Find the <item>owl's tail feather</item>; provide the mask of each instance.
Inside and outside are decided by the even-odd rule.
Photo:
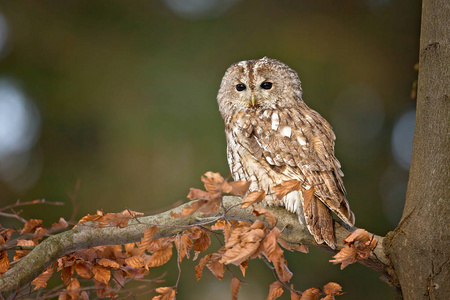
[[[334,229],[332,216],[330,211],[325,204],[316,197],[312,197],[307,207],[305,207],[303,212],[305,217],[306,224],[308,229],[314,237],[317,243],[321,244],[325,242],[328,246],[335,250],[336,246],[336,240],[334,234]]]

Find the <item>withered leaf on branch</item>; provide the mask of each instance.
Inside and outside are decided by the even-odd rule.
[[[104,267],[118,268],[121,266],[118,263],[110,259],[105,258],[101,258],[101,259],[97,261],[97,265],[98,264]]]
[[[330,282],[323,287],[323,292],[329,296],[341,295],[342,293],[342,287],[338,284],[334,282]]]
[[[233,277],[231,281],[231,296],[232,300],[236,300],[238,299],[238,295],[240,288],[240,282],[238,278],[234,277]]]
[[[292,252],[292,251],[296,251],[304,253],[308,253],[308,248],[306,245],[298,244],[290,244],[288,243],[284,240],[280,238],[279,237],[278,242],[283,248],[284,248]]]
[[[92,270],[95,279],[100,282],[105,284],[109,282],[111,274],[109,269],[106,268],[98,265],[95,265]]]
[[[203,271],[204,268],[211,258],[212,256],[212,254],[209,254],[199,260],[199,262],[195,268],[195,273],[197,281],[198,280],[201,278]]]
[[[60,230],[65,228],[69,226],[68,225],[67,221],[63,218],[61,217],[58,222],[59,223],[53,223],[51,227],[51,230]]]
[[[47,281],[50,279],[54,272],[55,268],[56,265],[54,263],[53,265],[49,267],[41,274],[31,282],[32,283],[30,284],[35,286],[33,290],[36,290],[42,287],[46,287],[47,285]]]
[[[278,199],[281,199],[291,192],[293,191],[297,191],[301,190],[302,186],[300,181],[298,180],[292,179],[294,180],[288,180],[286,181],[284,180],[279,184],[273,187],[273,189]]]
[[[203,230],[202,229],[200,237],[194,241],[194,250],[197,251],[203,251],[207,250],[211,243],[210,232]]]
[[[71,280],[68,286],[67,287],[68,294],[70,295],[72,299],[76,299],[80,292],[79,290],[80,288],[80,284],[77,278],[71,278]]]
[[[211,195],[207,192],[199,189],[194,188],[190,188],[190,191],[188,195],[187,196],[188,199],[193,200],[199,199],[200,200],[209,200],[211,199]]]
[[[341,263],[341,269],[355,262],[358,258],[365,259],[369,258],[370,252],[377,246],[377,242],[372,236],[371,238],[369,234],[366,230],[362,229],[357,229],[347,237],[344,241],[347,245],[347,246],[343,248],[333,257],[334,259],[329,261],[335,264]]]
[[[144,259],[140,256],[133,256],[125,259],[125,263],[131,267],[134,268],[140,268],[144,266]]]
[[[93,278],[91,277],[93,276],[91,271],[92,265],[91,268],[87,266],[87,263],[89,263],[82,260],[77,260],[75,263],[75,269],[78,275],[83,278]]]
[[[300,299],[299,297],[298,299],[303,300],[318,300],[321,294],[320,289],[316,288],[310,288],[306,290],[305,290],[302,295]]]
[[[218,173],[213,173],[215,172],[207,171],[201,178],[201,180],[204,184],[205,188],[209,193],[213,197],[219,197],[223,194],[223,190],[222,189],[225,183],[227,183],[225,179]]]
[[[269,260],[270,261],[272,261],[280,259],[283,255],[283,251],[279,246],[277,242],[277,241],[281,235],[281,231],[276,227],[274,227],[265,237],[263,243],[263,247],[264,247],[263,251],[265,255]]]
[[[226,245],[222,248],[226,251],[224,252],[220,260],[223,264],[234,264],[238,266],[242,263],[250,258],[260,246],[261,242],[265,235],[265,233],[263,229],[264,225],[261,221],[257,220],[255,223],[250,226],[240,227],[235,227],[231,228],[231,232],[229,237],[226,241]]]
[[[148,228],[144,231],[144,235],[141,239],[138,249],[138,255],[141,255],[146,249],[149,246],[153,239],[154,235],[158,232],[158,228],[155,226],[151,226],[153,227]]]
[[[264,208],[260,207],[256,207],[253,209],[253,213],[257,216],[264,215],[266,219],[269,223],[271,226],[275,226],[277,222],[276,217],[271,212]]]
[[[33,233],[37,228],[42,227],[43,227],[43,221],[38,219],[29,219],[25,224],[22,230],[22,233]]]
[[[286,282],[287,282],[292,278],[293,274],[288,268],[287,265],[287,261],[283,258],[285,257],[281,257],[280,259],[273,261],[274,266],[277,274],[281,281]]]
[[[2,250],[4,251],[0,251],[0,275],[6,272],[9,268],[10,264],[9,265],[9,260],[8,255],[6,250]]]
[[[243,208],[246,208],[250,206],[252,204],[257,204],[264,200],[266,195],[264,191],[254,191],[250,193],[249,193],[241,204],[242,209]]]
[[[153,297],[152,300],[174,300],[176,295],[176,289],[175,291],[174,287],[160,287],[156,289],[156,292],[161,295],[158,295]]]
[[[282,284],[278,281],[276,281],[270,285],[269,292],[269,296],[268,294],[267,300],[271,300],[279,298],[283,293],[283,291]]]
[[[226,193],[232,194],[231,195],[243,197],[247,192],[251,183],[252,182],[246,181],[234,181],[236,182],[231,182],[227,183],[227,189],[223,191]]]
[[[248,267],[248,260],[247,260],[243,262],[239,265],[239,266],[243,276],[245,277],[246,271],[246,270]]]
[[[193,214],[199,209],[206,203],[209,201],[207,200],[198,200],[194,202],[193,202],[189,205],[183,208],[181,212],[179,213],[171,212],[170,215],[175,218],[182,218]]]
[[[337,254],[333,256],[334,260],[328,260],[334,264],[342,263],[341,264],[340,269],[342,270],[343,269],[347,266],[355,262],[357,258],[357,252],[356,248],[347,246],[343,248],[337,253]]]
[[[206,265],[209,270],[220,280],[222,280],[224,275],[224,272],[225,270],[222,262],[220,262],[220,255],[217,254],[219,253],[214,253],[211,258]]]
[[[169,261],[172,256],[173,251],[172,250],[172,244],[168,244],[167,247],[157,251],[150,256],[145,262],[145,266],[148,267],[155,267],[163,265]]]
[[[182,234],[179,239],[175,239],[175,245],[178,250],[179,254],[179,262],[181,263],[183,258],[186,256],[188,259],[189,257],[189,253],[193,245],[193,243],[189,236],[185,234]]]

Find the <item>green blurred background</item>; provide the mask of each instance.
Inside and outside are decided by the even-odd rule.
[[[406,190],[414,121],[414,102],[410,95],[417,72],[420,19],[420,0],[276,1],[200,0],[128,1],[2,1],[0,5],[0,207],[18,200],[27,201],[39,198],[67,203],[64,207],[40,206],[24,209],[23,216],[27,218],[42,218],[49,225],[61,216],[69,220],[73,210],[70,198],[79,183],[76,199],[79,206],[77,217],[102,209],[109,212],[117,212],[127,208],[149,214],[168,208],[185,197],[190,187],[202,187],[199,176],[209,170],[228,175],[223,121],[218,111],[215,97],[224,71],[233,62],[266,56],[279,59],[297,70],[302,81],[305,102],[331,122],[337,136],[336,153],[342,164],[350,203],[356,217],[356,225],[383,236],[393,229],[400,219]],[[388,286],[379,280],[376,273],[360,265],[353,265],[341,271],[329,262],[330,254],[310,248],[310,254],[286,253],[289,265],[294,274],[292,282],[300,290],[334,281],[340,283],[347,293],[338,299],[393,299],[394,295]],[[206,271],[200,282],[194,280],[194,263],[185,262],[177,299],[230,299],[230,276],[219,282]],[[265,299],[269,284],[276,280],[262,262],[252,261],[245,280],[250,284],[242,287],[239,299]],[[173,285],[178,274],[173,262],[167,269],[166,285]],[[2,226],[21,226],[8,219],[0,218]],[[151,277],[163,271],[158,269]],[[286,294],[280,299],[290,299]]]

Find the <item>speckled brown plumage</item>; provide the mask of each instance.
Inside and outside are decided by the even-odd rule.
[[[235,180],[251,181],[249,192],[264,190],[267,195],[265,201],[267,205],[280,205],[290,211],[298,214],[300,222],[304,222],[319,244],[325,242],[331,247],[335,249],[335,241],[331,211],[348,224],[354,225],[354,216],[350,209],[346,199],[340,164],[334,154],[334,144],[335,136],[328,122],[303,102],[301,84],[296,72],[278,60],[264,58],[259,60],[243,61],[232,65],[224,75],[218,95],[219,109],[225,121],[225,128],[227,143],[227,156],[232,175]],[[314,186],[315,192],[307,207],[303,207],[304,201],[301,191],[292,191],[280,200],[274,195],[273,186],[292,179],[301,181],[303,190]]]

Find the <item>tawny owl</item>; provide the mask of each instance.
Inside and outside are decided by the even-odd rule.
[[[324,242],[334,249],[336,244],[331,211],[349,225],[354,225],[354,216],[346,199],[341,166],[334,153],[334,144],[335,136],[329,123],[315,111],[308,107],[302,99],[301,83],[296,72],[280,61],[264,57],[258,60],[241,61],[230,66],[223,77],[217,98],[220,112],[224,119],[227,144],[227,156],[233,180],[251,181],[249,192],[265,190],[266,194],[266,205],[284,206],[287,210],[297,214],[301,223],[306,224],[318,244]],[[301,182],[301,189],[309,190],[313,185],[315,193],[305,208],[302,190],[290,192],[280,200],[274,193],[274,186],[293,179]]]

